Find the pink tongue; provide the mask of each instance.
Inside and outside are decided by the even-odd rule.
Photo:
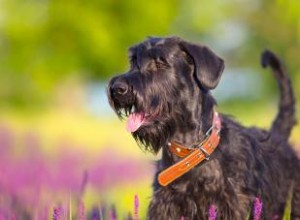
[[[139,127],[143,124],[144,118],[144,114],[140,113],[132,113],[134,114],[130,114],[128,118],[126,128],[128,132],[134,132],[139,129]]]

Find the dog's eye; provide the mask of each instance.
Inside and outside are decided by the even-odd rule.
[[[169,67],[169,65],[165,59],[163,58],[158,58],[156,59],[155,60],[155,64],[157,69],[165,69]]]
[[[160,62],[156,62],[156,65],[157,69],[161,69],[165,68],[166,65],[164,63]]]

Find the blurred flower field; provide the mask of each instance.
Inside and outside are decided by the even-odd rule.
[[[91,219],[92,214],[96,215],[96,210],[103,210],[109,220],[110,210],[116,210],[118,219],[129,219],[133,214],[134,195],[139,195],[140,203],[140,219],[145,219],[145,215],[151,194],[151,184],[154,167],[153,161],[157,158],[141,151],[131,137],[125,130],[124,123],[112,116],[102,117],[91,116],[83,111],[60,110],[56,109],[37,113],[33,112],[24,112],[2,111],[0,119],[0,219],[9,219],[14,216],[18,219],[51,219],[55,210],[62,209],[74,219],[79,219],[80,211],[84,207],[84,217]],[[247,125],[255,124],[260,126],[267,127],[271,120],[276,108],[271,104],[264,109],[248,106],[248,111],[243,111],[241,107],[231,105],[222,105],[218,108],[235,116],[242,122]],[[299,124],[293,133],[292,142],[299,148]],[[271,112],[267,116],[264,111]]]
[[[126,132],[122,131],[122,124],[113,119],[108,120],[93,118],[76,113],[55,113],[55,116],[47,115],[16,113],[12,115],[2,112],[0,126],[0,219],[8,219],[14,215],[19,219],[49,219],[53,213],[53,208],[61,206],[66,207],[72,206],[77,207],[80,203],[84,204],[87,213],[92,210],[95,205],[103,207],[115,205],[119,216],[127,216],[129,212],[133,213],[133,198],[136,193],[140,195],[141,204],[140,211],[144,213],[149,200],[151,190],[150,186],[153,167],[149,157],[140,152]],[[75,208],[71,212],[74,216],[78,216]]]

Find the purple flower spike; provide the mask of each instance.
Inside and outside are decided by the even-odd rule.
[[[180,220],[184,220],[184,216],[181,216]]]
[[[216,205],[212,204],[209,208],[209,218],[207,219],[211,220],[215,220],[217,217],[217,209]]]
[[[79,205],[79,219],[81,220],[85,220],[85,210],[84,203],[81,201]]]
[[[53,211],[53,220],[59,220],[60,216],[61,212],[60,214],[60,209],[58,208],[54,208]]]
[[[54,207],[53,212],[53,220],[61,220],[65,218],[65,215],[64,210],[62,206],[57,206],[59,207]]]
[[[101,209],[96,208],[98,207],[94,207],[92,208],[91,219],[94,220],[103,220],[102,216],[102,212]]]
[[[256,197],[254,202],[253,213],[253,220],[259,220],[261,216],[263,204],[261,200],[259,199],[261,198]]]
[[[117,215],[115,205],[112,205],[110,211],[109,216],[110,214],[110,220],[117,220]]]
[[[15,214],[13,214],[11,220],[16,220],[17,219]]]
[[[139,206],[139,200],[138,195],[135,195],[134,198],[134,220],[138,220],[138,216]]]

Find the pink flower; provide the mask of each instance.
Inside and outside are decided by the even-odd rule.
[[[137,220],[138,220],[138,216],[139,204],[139,200],[138,195],[135,195],[134,198],[134,218],[132,219]]]
[[[83,202],[81,201],[79,204],[79,219],[81,220],[85,220],[85,207]]]
[[[53,212],[53,220],[59,220],[63,218],[63,210],[61,206],[57,207],[59,208],[54,207]]]
[[[261,216],[263,204],[261,200],[257,197],[256,197],[254,202],[253,213],[253,220],[259,220]]]
[[[216,205],[212,204],[209,208],[209,220],[215,220],[217,217],[217,209]]]
[[[117,220],[117,217],[115,205],[112,205],[109,213],[110,219],[111,220]]]

